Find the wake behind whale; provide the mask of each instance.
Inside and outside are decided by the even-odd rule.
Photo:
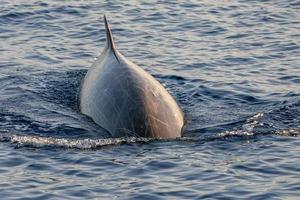
[[[80,107],[80,111],[93,119],[98,124],[107,130],[115,137],[134,136],[160,138],[174,138],[181,137],[184,124],[184,115],[177,103],[167,91],[155,78],[138,66],[125,58],[115,47],[113,40],[111,31],[109,27],[105,15],[104,17],[106,32],[106,47],[102,53],[88,71],[81,85],[79,99]]]

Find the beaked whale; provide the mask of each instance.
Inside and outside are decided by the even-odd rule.
[[[79,97],[80,111],[84,114],[90,117],[98,124],[112,134],[113,137],[123,137],[134,136],[160,138],[174,138],[181,137],[184,125],[184,115],[177,103],[167,91],[155,78],[138,66],[125,58],[116,48],[113,39],[112,34],[105,15],[104,16],[104,21],[106,32],[106,46],[101,55],[96,60],[85,76],[81,85]]]

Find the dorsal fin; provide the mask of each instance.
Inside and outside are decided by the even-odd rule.
[[[105,47],[112,51],[118,61],[119,61],[119,59],[117,55],[116,54],[116,50],[113,39],[111,30],[109,26],[108,22],[105,15],[104,16],[104,20],[106,32],[106,46],[108,47]]]
[[[112,33],[107,20],[105,14],[104,16],[104,20],[106,32],[106,43],[107,47],[113,50],[115,50],[115,47],[112,35]]]

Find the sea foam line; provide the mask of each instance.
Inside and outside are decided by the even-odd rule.
[[[100,148],[105,146],[114,145],[124,144],[139,143],[145,143],[149,142],[154,139],[148,138],[125,137],[120,138],[116,138],[94,139],[81,139],[61,138],[49,137],[43,136],[21,135],[5,133],[0,133],[0,141],[14,143],[12,144],[17,144],[19,146],[24,146],[43,147],[50,146],[67,148],[88,149]]]

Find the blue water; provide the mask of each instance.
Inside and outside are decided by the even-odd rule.
[[[131,0],[122,2],[93,0],[87,1],[33,0],[19,1],[1,0],[0,11],[0,197],[7,199],[196,199],[298,199],[300,194],[300,7],[299,1],[232,1],[224,3],[220,1],[137,1]],[[106,13],[112,27],[117,47],[123,55],[146,70],[159,80],[176,99],[186,115],[186,129],[182,139],[170,140],[154,140],[143,138],[112,138],[91,120],[78,112],[76,98],[80,82],[97,55],[101,52],[105,43],[105,36],[102,15]]]

